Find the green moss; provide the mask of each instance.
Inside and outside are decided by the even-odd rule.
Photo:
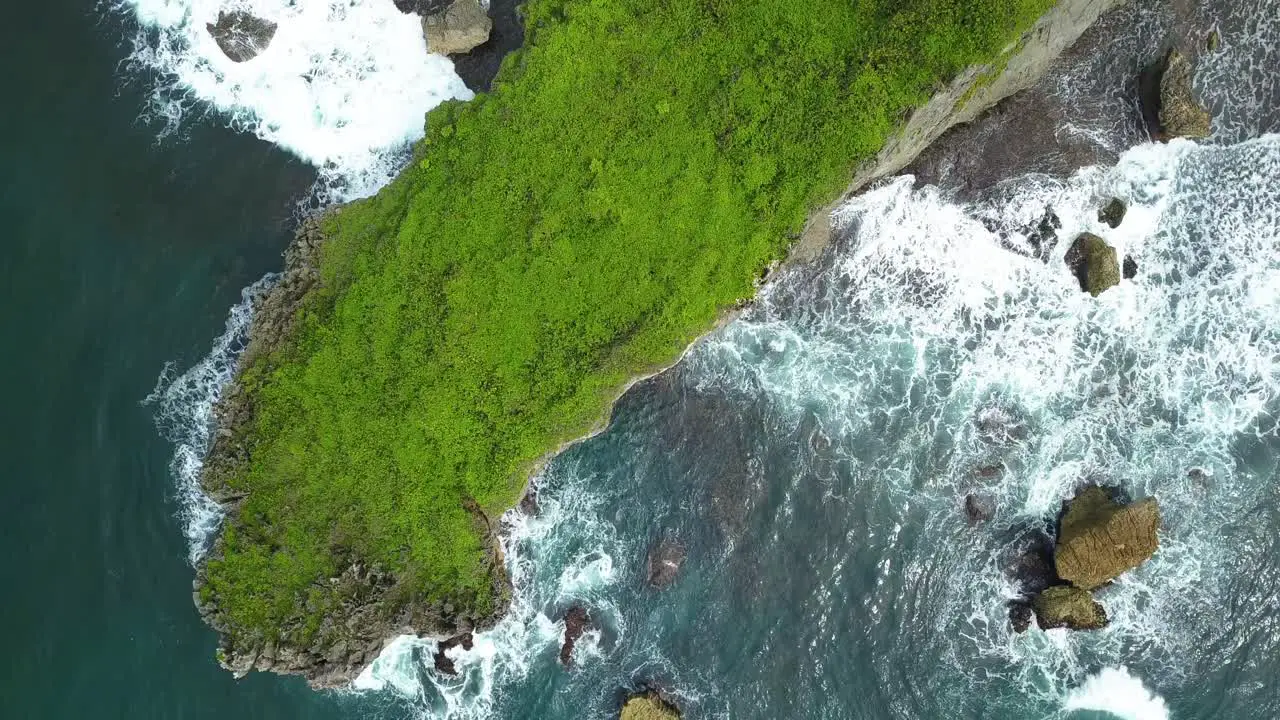
[[[401,575],[405,602],[450,600],[458,607],[485,614],[496,606],[481,537],[463,502],[473,498],[491,517],[515,503],[532,461],[598,422],[618,388],[633,374],[671,361],[725,309],[753,293],[752,279],[783,254],[810,211],[841,192],[856,164],[876,153],[905,110],[926,100],[932,88],[970,64],[990,60],[1052,4],[1047,0],[533,0],[525,6],[529,43],[506,61],[493,93],[468,103],[448,103],[427,116],[427,136],[410,167],[376,197],[348,206],[328,220],[322,272],[325,287],[308,299],[294,344],[249,373],[257,405],[250,467],[231,482],[249,497],[226,531],[223,557],[208,564],[209,582],[237,633],[271,637],[285,627],[309,627],[328,604],[313,595],[349,556],[383,564]]]

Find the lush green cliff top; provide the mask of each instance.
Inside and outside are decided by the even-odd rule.
[[[726,309],[753,294],[753,280],[784,253],[811,210],[843,190],[855,164],[873,155],[906,112],[966,65],[990,60],[1053,3],[1049,0],[533,0],[524,8],[530,33],[526,48],[509,57],[492,94],[433,110],[414,163],[376,197],[350,205],[326,220],[320,287],[307,298],[290,343],[247,367],[241,380],[256,409],[247,433],[249,460],[227,482],[247,499],[229,518],[221,550],[208,562],[204,593],[236,640],[301,642],[339,602],[327,581],[355,557],[395,574],[397,604],[430,603],[483,616],[497,607],[477,505],[491,520],[518,500],[531,462],[600,420],[620,386],[636,373],[670,362]]]

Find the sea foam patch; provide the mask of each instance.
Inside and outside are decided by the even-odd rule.
[[[1068,712],[1083,711],[1103,712],[1124,720],[1168,720],[1170,716],[1165,700],[1148,689],[1140,678],[1133,675],[1124,667],[1109,667],[1090,677],[1067,697],[1063,709]]]
[[[172,130],[189,114],[216,110],[232,125],[282,147],[319,168],[333,199],[343,200],[372,194],[395,175],[408,144],[424,136],[424,113],[446,100],[473,98],[448,58],[428,53],[418,17],[399,12],[390,0],[320,0],[314,3],[285,0],[118,0],[120,8],[132,11],[139,23],[131,60],[135,67],[157,77],[149,112]],[[235,62],[225,55],[207,28],[224,10],[245,12],[277,25],[274,36],[264,51],[246,62]]]

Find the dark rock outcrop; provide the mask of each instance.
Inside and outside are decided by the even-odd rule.
[[[1091,233],[1082,233],[1075,241],[1065,256],[1065,261],[1078,281],[1082,290],[1096,297],[1106,290],[1118,284],[1121,279],[1121,267],[1115,250],[1100,237]]]
[[[572,663],[572,652],[577,641],[591,624],[591,619],[587,610],[578,604],[568,610],[564,618],[565,622],[565,629],[563,641],[559,656],[561,663],[568,668]]]
[[[1032,607],[1030,603],[1020,600],[1017,600],[1008,602],[1008,611],[1011,629],[1019,635],[1029,629],[1033,614]]]
[[[393,0],[395,6],[403,13],[424,16],[442,11],[450,4],[451,0]]]
[[[619,715],[619,720],[679,720],[681,715],[678,709],[673,705],[667,702],[657,692],[646,692],[630,696],[624,704]]]
[[[1153,498],[1125,505],[1116,502],[1101,487],[1089,486],[1069,503],[1061,522],[1055,554],[1055,564],[1059,576],[1082,590],[1092,590],[1145,562],[1157,550],[1160,515],[1157,501]]]
[[[676,579],[686,556],[686,548],[679,540],[669,537],[662,537],[650,549],[648,554],[646,582],[650,587],[661,590],[671,585]]]
[[[447,656],[446,652],[454,647],[460,646],[465,650],[471,650],[473,646],[473,635],[470,631],[440,642],[433,657],[433,664],[437,672],[447,675],[456,675],[457,671],[453,660]]]
[[[220,11],[216,23],[206,23],[206,29],[226,56],[237,63],[251,60],[268,47],[277,30],[277,24],[242,11]]]
[[[1058,585],[1045,589],[1032,602],[1038,626],[1043,630],[1058,628],[1066,628],[1074,630],[1088,630],[1099,629],[1106,626],[1108,619],[1102,606],[1095,601],[1089,591],[1070,585]]]
[[[1125,203],[1118,198],[1112,198],[1105,206],[1098,211],[1098,220],[1104,223],[1113,229],[1118,228],[1122,222],[1127,212],[1127,207]]]
[[[1136,277],[1138,272],[1138,266],[1136,260],[1131,256],[1125,255],[1122,265],[1122,278],[1127,280]]]
[[[1052,539],[1044,532],[1038,529],[1027,530],[1013,543],[1005,561],[1005,573],[1018,587],[1021,594],[1026,597],[1034,596],[1049,587],[1062,582],[1055,569],[1053,559],[1054,548]]]
[[[990,520],[994,517],[996,510],[996,504],[994,498],[984,493],[971,493],[965,497],[964,508],[967,521],[971,526],[980,524]]]
[[[423,15],[423,24],[428,50],[434,53],[449,55],[466,53],[487,41],[493,24],[480,0],[453,0],[446,8]]]

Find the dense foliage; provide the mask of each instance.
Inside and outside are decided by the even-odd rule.
[[[270,635],[323,605],[324,582],[340,557],[358,556],[394,568],[414,597],[486,612],[494,603],[478,526],[463,504],[472,499],[492,517],[516,502],[532,461],[597,422],[628,377],[672,360],[725,309],[753,293],[753,282],[799,232],[808,212],[844,188],[856,163],[874,154],[905,113],[966,65],[991,60],[1051,4],[1051,0],[532,0],[525,6],[530,41],[508,59],[493,93],[433,110],[413,164],[378,196],[346,207],[329,221],[322,270],[324,288],[309,299],[293,345],[245,374],[258,406],[250,468],[232,482],[250,496],[226,531],[224,556],[209,564],[210,591],[240,631]]]

